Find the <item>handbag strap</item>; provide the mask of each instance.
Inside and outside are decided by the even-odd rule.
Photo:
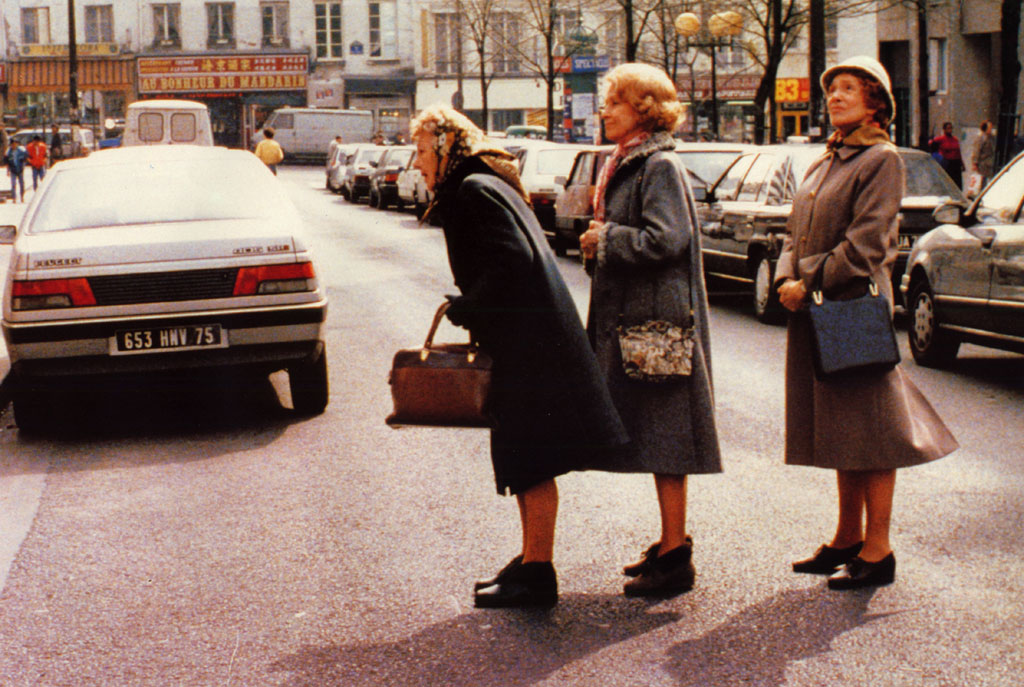
[[[439,326],[446,312],[451,305],[450,301],[446,300],[440,305],[435,314],[430,328],[423,346],[424,349],[430,349],[432,346],[434,337]]]
[[[823,282],[826,262],[832,255],[831,251],[825,257],[815,274],[812,284],[811,298],[815,305],[821,306],[824,302],[823,287]],[[873,278],[868,277],[868,290],[872,297],[879,297],[879,291],[876,283]]]

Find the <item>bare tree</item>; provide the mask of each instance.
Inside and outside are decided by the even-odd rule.
[[[499,30],[497,13],[499,5],[498,0],[460,0],[460,24],[466,36],[472,42],[476,65],[472,65],[476,70],[481,92],[481,127],[486,131],[489,127],[488,91],[495,74],[492,53],[495,46],[500,45],[499,40],[492,40],[492,36]]]

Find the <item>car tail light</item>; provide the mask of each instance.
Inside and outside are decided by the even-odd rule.
[[[398,178],[398,173],[389,173],[384,176],[384,181],[387,183],[396,183]]]
[[[240,269],[237,276],[233,293],[238,296],[261,294],[273,294],[309,291],[310,287],[307,280],[316,277],[311,262],[245,267]]]
[[[61,279],[30,281],[14,281],[12,287],[12,310],[31,310],[89,306],[96,305],[96,300],[86,278],[74,278],[72,279]]]
[[[536,207],[538,206],[553,205],[555,199],[551,196],[546,194],[538,194],[530,194],[531,203]]]

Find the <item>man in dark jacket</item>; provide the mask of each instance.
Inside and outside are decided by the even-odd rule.
[[[9,147],[4,159],[11,181],[11,188],[12,198],[17,202],[24,202],[25,183],[24,182],[24,170],[27,160],[27,153],[20,145],[16,139],[12,139]]]

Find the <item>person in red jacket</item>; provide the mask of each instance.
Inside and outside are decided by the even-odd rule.
[[[945,122],[942,128],[943,134],[935,137],[930,142],[932,146],[937,146],[938,151],[942,158],[942,165],[948,175],[952,178],[959,188],[963,189],[962,174],[964,168],[959,141],[953,133],[953,123]]]
[[[40,181],[45,177],[48,155],[48,149],[45,143],[39,135],[35,135],[26,147],[27,156],[27,160],[32,170],[32,174],[33,190],[37,190],[39,180]]]

